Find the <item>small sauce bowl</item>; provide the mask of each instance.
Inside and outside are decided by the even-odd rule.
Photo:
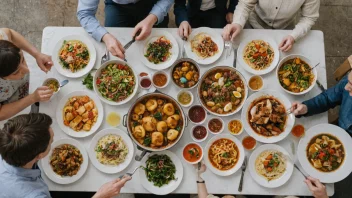
[[[155,72],[152,76],[152,82],[153,86],[160,89],[164,88],[168,85],[170,81],[170,77],[169,76],[166,72],[162,71],[159,71]]]
[[[196,142],[202,142],[207,139],[208,135],[208,131],[207,131],[206,127],[205,127],[201,125],[194,125],[196,126],[192,127],[191,131],[191,135],[192,139]]]
[[[207,123],[207,127],[210,132],[211,133],[215,135],[222,133],[225,127],[225,125],[224,121],[220,118],[214,117],[215,118],[211,118]],[[219,131],[214,131],[210,129],[213,128],[209,126],[212,124],[217,124],[212,122],[216,121],[214,122],[219,121],[221,123],[221,127]]]
[[[181,90],[177,95],[177,101],[182,105],[180,106],[187,107],[191,106],[194,100],[194,96],[193,96],[192,92],[184,90]],[[183,94],[187,94],[191,97],[190,102],[186,104],[182,102],[181,103],[181,98],[185,97],[183,95]]]

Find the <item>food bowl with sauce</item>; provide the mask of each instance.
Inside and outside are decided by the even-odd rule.
[[[206,127],[205,127],[202,125],[196,125],[192,127],[191,131],[191,135],[192,139],[196,142],[202,142],[207,139],[208,135],[208,131],[207,131]]]
[[[297,125],[295,125],[292,129],[291,131],[292,135],[298,138],[302,138],[300,137],[304,136],[305,132],[305,129],[303,125],[299,124]]]
[[[140,78],[140,82],[139,84],[142,89],[147,90],[151,88],[152,84],[152,82],[149,76],[144,76]]]
[[[167,73],[163,71],[158,71],[154,73],[152,77],[152,83],[154,87],[161,89],[166,87],[169,83],[170,79]]]
[[[193,105],[188,111],[188,117],[190,121],[194,124],[200,124],[204,123],[207,117],[207,114],[205,109],[200,105]]]
[[[54,91],[53,95],[59,92],[60,90],[60,82],[55,78],[49,78],[45,80],[43,84],[43,86],[45,86],[50,87],[48,88]]]
[[[183,157],[186,162],[192,164],[196,164],[202,160],[203,156],[203,149],[199,144],[195,142],[191,142],[186,145],[185,146],[183,149]]]
[[[222,133],[224,129],[224,125],[225,125],[223,120],[220,118],[211,118],[207,123],[208,130],[213,134],[215,135],[218,134]]]
[[[197,86],[200,76],[200,72],[199,65],[193,59],[187,58],[183,58],[178,60],[173,64],[171,71],[171,75],[172,81],[177,87],[184,89],[191,89]]]
[[[264,85],[264,81],[262,77],[258,75],[255,75],[253,76],[249,79],[248,86],[251,91],[261,91],[259,90],[263,89]]]
[[[229,133],[233,135],[237,135],[235,136],[242,134],[243,130],[243,125],[241,120],[239,119],[236,119],[229,121],[228,126]]]
[[[247,136],[243,138],[242,143],[243,147],[248,150],[254,150],[257,144],[257,142],[254,138],[250,136]]]
[[[180,106],[187,107],[191,106],[194,100],[194,96],[193,95],[190,91],[182,90],[177,94],[177,101],[182,105]]]

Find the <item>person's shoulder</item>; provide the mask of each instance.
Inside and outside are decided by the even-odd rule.
[[[0,28],[0,40],[9,40],[9,36],[11,32],[9,31],[12,31],[8,28]]]

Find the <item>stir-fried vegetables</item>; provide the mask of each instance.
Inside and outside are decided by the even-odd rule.
[[[144,56],[149,60],[147,61],[151,62],[155,64],[158,64],[162,62],[165,62],[169,58],[171,54],[170,50],[172,47],[171,42],[168,40],[163,36],[162,36],[153,42],[148,44],[148,46],[146,54]]]
[[[101,70],[101,75],[96,79],[96,83],[99,91],[103,97],[110,101],[119,102],[124,100],[133,93],[135,85],[135,81],[133,72],[129,66],[120,64],[110,64]]]
[[[245,48],[243,57],[247,64],[251,67],[256,70],[262,70],[267,68],[272,62],[274,58],[274,52],[271,46],[266,42],[262,40],[253,40]]]
[[[70,40],[66,41],[66,39],[63,43],[61,50],[60,48],[59,56],[60,62],[63,67],[72,71],[70,72],[75,72],[82,69],[86,67],[89,62],[90,58],[89,52],[87,46],[83,43],[81,41],[75,40]]]
[[[168,155],[157,155],[157,154],[150,157],[149,158],[146,162],[146,167],[143,167],[144,171],[145,170],[148,181],[153,182],[154,185],[160,187],[164,185],[169,183],[170,181],[175,180],[176,167]]]

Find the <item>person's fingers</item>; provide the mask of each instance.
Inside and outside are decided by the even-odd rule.
[[[125,50],[121,43],[117,41],[117,44],[120,51],[124,54],[125,54]]]
[[[38,90],[48,90],[50,88],[46,86],[41,86],[36,89]]]
[[[239,34],[241,30],[237,28],[234,32],[235,33],[232,33],[231,38],[232,42],[234,38]]]
[[[312,184],[313,183],[316,187],[321,188],[319,187],[323,187],[323,184],[317,179],[310,176],[308,178],[309,182],[310,180]]]
[[[140,32],[139,36],[136,37],[136,40],[143,40],[147,33],[147,31],[145,27],[141,27],[141,34]]]
[[[310,190],[311,191],[312,191],[316,188],[315,187],[309,179],[308,179],[306,180],[305,181],[305,182]]]
[[[286,39],[284,39],[280,42],[279,47],[281,49],[283,47],[286,41]]]
[[[54,92],[50,89],[46,90],[44,90],[40,91],[40,95],[44,95],[43,96],[48,94],[52,94]]]
[[[122,59],[126,58],[125,57],[124,53],[122,53],[122,52],[117,45],[116,47],[113,48],[115,48],[116,56]]]
[[[285,51],[285,52],[289,51],[292,47],[294,45],[290,44],[286,50]]]
[[[188,37],[189,32],[188,27],[188,26],[184,28],[183,29],[183,36]]]
[[[285,42],[284,46],[281,48],[279,48],[283,51],[287,51],[288,48],[290,44],[288,43],[290,42]]]
[[[139,30],[140,28],[139,24],[137,24],[134,29],[132,35],[133,38]]]
[[[124,175],[124,177],[122,179],[123,182],[125,183],[130,180],[132,179],[132,177],[128,175]]]
[[[178,32],[178,35],[182,38],[183,37],[182,33],[183,35],[183,30],[181,25],[180,25],[177,32]]]
[[[113,47],[115,46],[109,46],[108,49],[110,53],[114,56],[117,56],[117,52],[115,48]]]
[[[228,26],[225,26],[224,31],[223,29],[223,34],[222,35],[224,40],[226,41],[231,40],[229,38],[229,34],[230,34],[228,30]]]

